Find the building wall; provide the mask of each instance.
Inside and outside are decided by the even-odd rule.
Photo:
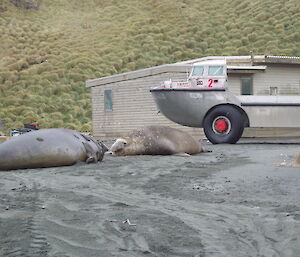
[[[236,95],[240,95],[241,93],[241,83],[240,79],[245,75],[241,74],[236,74],[232,73],[234,74],[228,74],[228,87],[231,92]]]
[[[93,133],[95,137],[102,140],[113,139],[122,135],[123,135],[132,130],[147,125],[167,125],[187,131],[196,138],[200,139],[204,137],[203,130],[199,128],[191,128],[182,126],[170,121],[161,114],[157,114],[156,106],[149,90],[152,87],[159,86],[162,81],[167,80],[171,78],[175,80],[184,80],[188,77],[186,73],[164,73],[161,74],[135,79],[114,83],[93,87],[92,88],[93,123]],[[104,110],[104,90],[108,89],[112,89],[113,93],[113,111]]]
[[[300,65],[269,64],[268,65],[266,71],[263,73],[256,73],[253,79],[254,89],[254,94],[259,95],[270,95],[270,87],[278,87],[278,95],[296,95],[300,94]]]
[[[228,82],[230,91],[237,95],[241,95],[241,78],[248,77],[253,77],[253,95],[270,95],[270,87],[277,87],[279,95],[300,95],[300,65],[268,64],[267,69],[263,72],[258,72],[253,74],[233,73],[228,75]]]

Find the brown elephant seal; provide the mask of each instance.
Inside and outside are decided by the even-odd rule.
[[[282,163],[277,164],[277,166],[281,166],[296,167],[300,167],[300,153],[298,153],[297,157],[296,155],[296,160],[292,163],[287,163],[286,161],[280,162]]]
[[[9,170],[31,168],[39,168],[72,165],[79,161],[84,161],[88,163],[101,161],[105,152],[107,151],[107,147],[101,143],[97,142],[90,137],[73,130],[58,128],[54,128],[52,129],[43,129],[26,133],[0,144],[0,170]]]
[[[199,153],[204,151],[203,147],[190,135],[183,131],[166,126],[147,126],[140,129],[133,131],[126,136],[117,139],[114,144],[110,148],[108,153],[115,156],[136,155],[162,155],[183,154],[190,155]]]
[[[296,160],[294,164],[295,167],[300,167],[300,153],[298,153]]]
[[[4,136],[0,136],[0,143],[6,141],[10,139],[10,137]]]

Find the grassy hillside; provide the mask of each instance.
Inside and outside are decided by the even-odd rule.
[[[91,114],[90,91],[85,88],[85,80],[162,64],[185,60],[210,55],[233,55],[248,54],[250,49],[256,54],[289,55],[300,56],[300,0],[176,0],[39,0],[39,10],[27,10],[15,7],[7,0],[0,0],[0,127],[1,131],[20,126],[25,122],[38,122],[44,127],[66,127],[85,131],[91,129]]]

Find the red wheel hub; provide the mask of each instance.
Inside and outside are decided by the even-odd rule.
[[[228,130],[228,125],[227,121],[223,119],[220,119],[216,121],[215,125],[215,129],[219,132],[224,132]]]

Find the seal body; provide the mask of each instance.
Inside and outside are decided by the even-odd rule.
[[[140,129],[133,131],[125,137],[119,138],[116,141],[109,150],[109,153],[116,156],[135,155],[169,155],[181,153],[190,154],[196,154],[204,151],[202,146],[191,136],[187,133],[180,130],[176,129],[166,126],[147,126]]]
[[[54,128],[52,129],[43,129],[23,134],[0,144],[0,170],[9,170],[31,168],[35,168],[50,167],[72,165],[79,161],[85,161],[88,163],[101,161],[105,152],[107,149],[103,144],[95,141],[90,137],[73,130],[58,128]]]
[[[0,136],[0,143],[6,141],[10,139],[10,137],[4,136]]]
[[[276,165],[281,166],[296,167],[300,167],[300,154],[299,152],[296,156],[296,158],[294,162],[290,163],[286,163],[285,161],[281,163],[280,163]]]

